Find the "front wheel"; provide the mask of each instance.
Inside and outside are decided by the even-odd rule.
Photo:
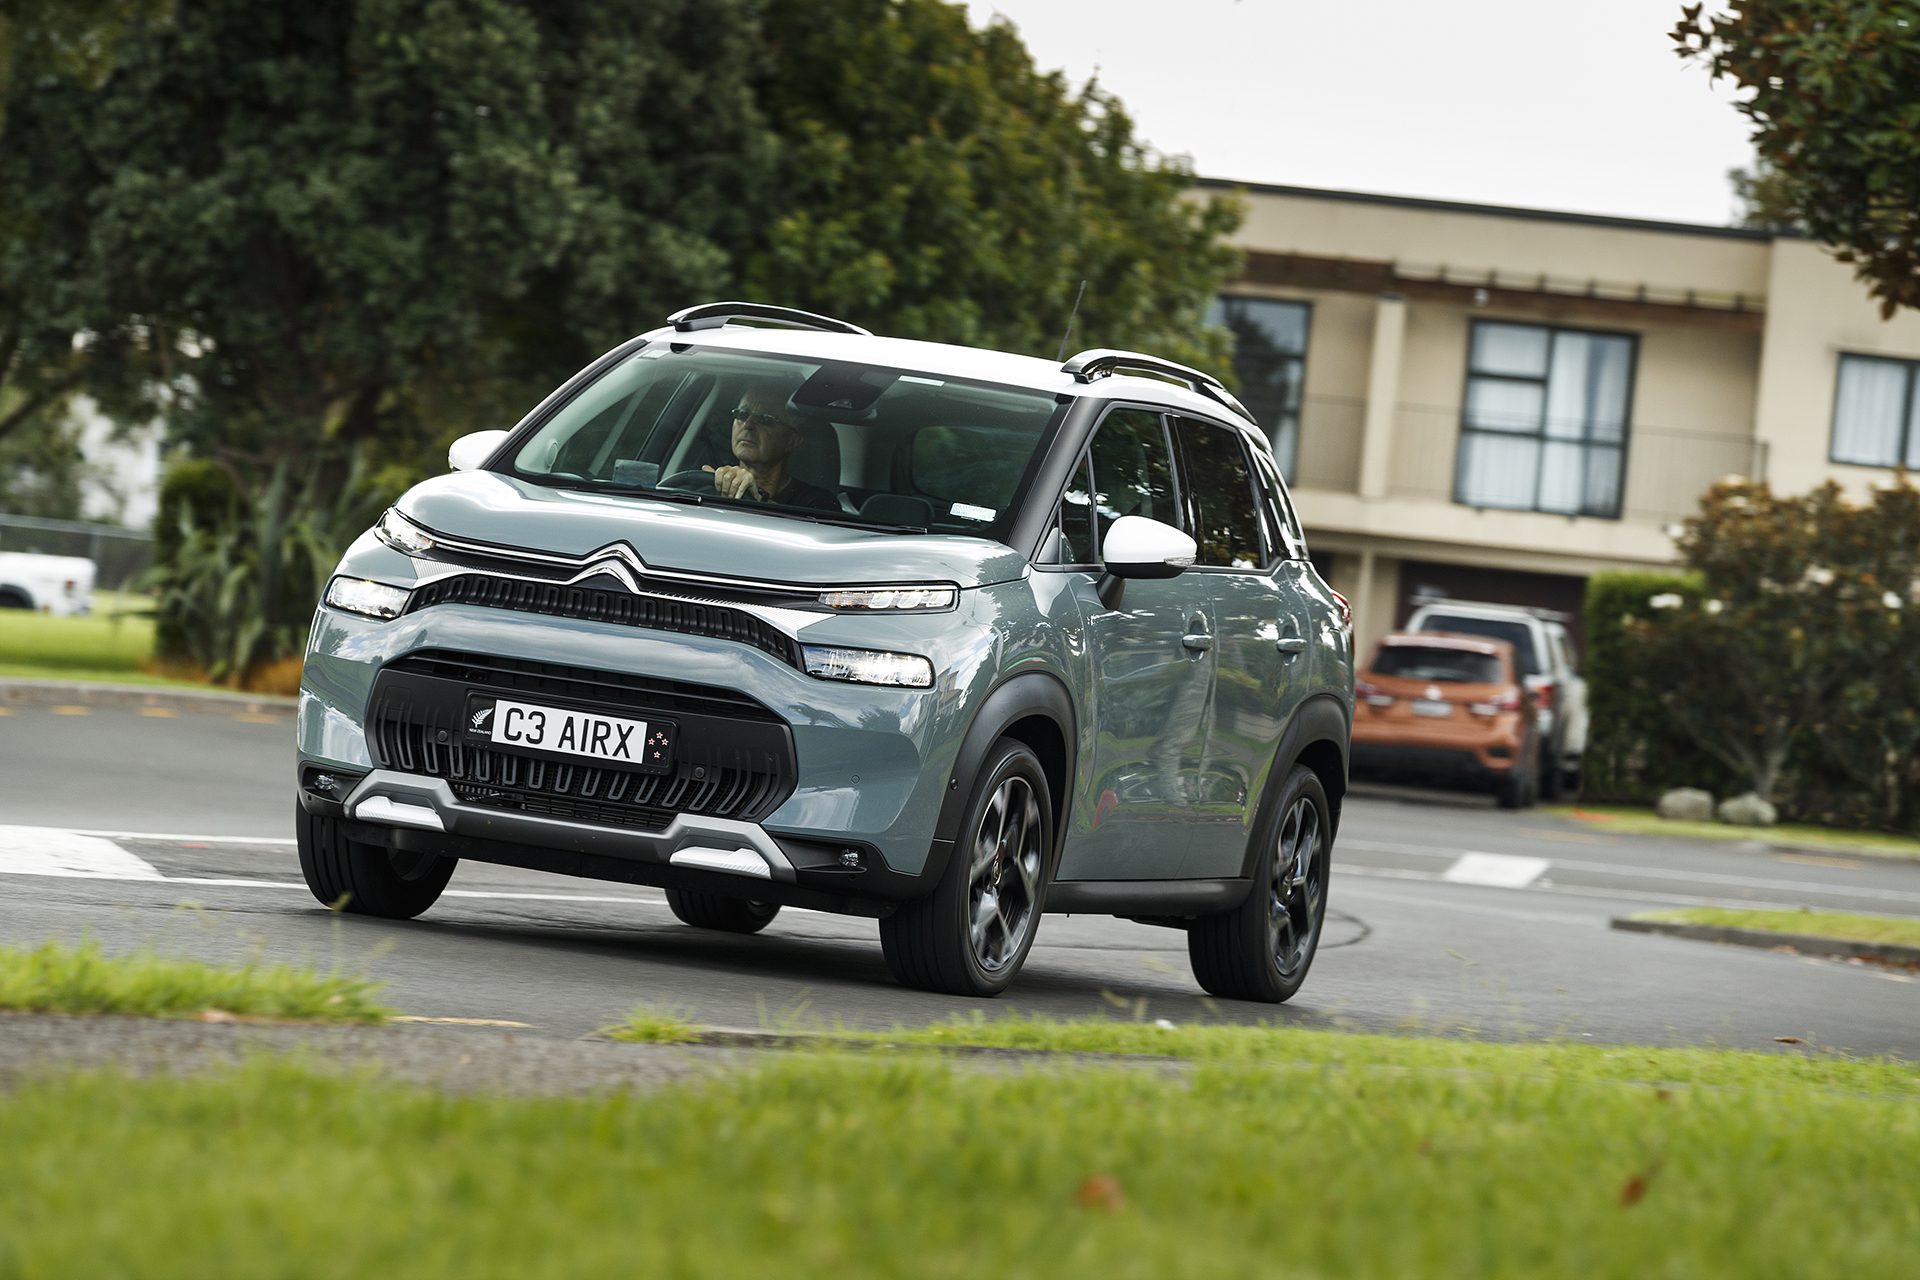
[[[673,889],[666,889],[665,893],[668,904],[674,915],[687,925],[741,934],[754,934],[765,928],[780,911],[779,904],[717,895],[703,892]]]
[[[905,904],[880,921],[881,942],[889,970],[902,985],[955,995],[993,996],[1010,985],[1029,952],[1036,932],[1053,840],[1053,808],[1045,774],[1034,751],[1018,741],[1003,739],[993,747],[975,784],[960,827],[961,837],[932,893]]]
[[[1330,810],[1319,778],[1306,766],[1296,766],[1286,779],[1277,802],[1255,836],[1261,846],[1250,891],[1239,907],[1195,920],[1188,931],[1190,963],[1196,979],[1205,990],[1218,997],[1273,1003],[1286,1001],[1300,990],[1316,953],[1324,917],[1329,876],[1332,829]]]
[[[296,831],[299,860],[308,887],[319,902],[342,911],[394,919],[414,919],[434,904],[445,888],[457,864],[457,859],[432,855],[391,852],[383,846],[349,839],[334,818],[309,814],[296,807]]]

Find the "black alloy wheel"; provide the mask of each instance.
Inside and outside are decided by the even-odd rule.
[[[1021,742],[1003,739],[989,752],[962,819],[961,836],[933,893],[902,905],[880,923],[883,950],[891,973],[904,985],[956,995],[992,996],[1010,985],[1031,948],[1039,920],[1054,840],[1053,807],[1044,771],[1033,751]]]
[[[1253,839],[1261,843],[1248,896],[1234,909],[1195,919],[1188,932],[1190,962],[1197,981],[1211,995],[1276,1004],[1291,998],[1302,986],[1314,959],[1323,924],[1329,883],[1332,825],[1325,792],[1317,776],[1304,766],[1295,766]]]

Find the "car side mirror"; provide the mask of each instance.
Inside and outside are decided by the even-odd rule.
[[[477,469],[498,449],[510,432],[494,429],[470,433],[455,440],[448,449],[448,460],[451,470],[464,471]]]
[[[1197,545],[1190,536],[1164,523],[1144,517],[1124,516],[1115,520],[1108,530],[1102,549],[1105,570],[1096,587],[1100,598],[1108,609],[1118,609],[1127,579],[1165,579],[1175,577],[1193,564],[1197,554]]]
[[[1175,577],[1193,564],[1198,549],[1193,538],[1170,525],[1145,517],[1123,516],[1114,521],[1107,533],[1102,549],[1106,573],[1121,579],[1161,579]]]

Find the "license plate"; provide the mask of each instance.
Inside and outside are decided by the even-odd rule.
[[[581,757],[648,770],[666,770],[672,766],[672,725],[502,699],[475,697],[469,701],[468,726],[471,731],[502,747]]]
[[[1450,717],[1453,713],[1453,707],[1451,703],[1441,700],[1419,699],[1411,703],[1414,715],[1437,718]]]

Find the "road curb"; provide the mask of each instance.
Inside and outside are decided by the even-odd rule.
[[[1867,943],[1812,935],[1784,933],[1728,927],[1620,918],[1613,918],[1610,923],[1614,930],[1653,934],[1766,949],[1790,949],[1800,954],[1826,958],[1863,960],[1892,965],[1920,967],[1920,946],[1886,943]]]
[[[161,708],[176,711],[211,714],[249,713],[292,717],[298,704],[296,697],[221,690],[19,678],[0,678],[0,706],[43,706],[76,705],[94,707]]]

